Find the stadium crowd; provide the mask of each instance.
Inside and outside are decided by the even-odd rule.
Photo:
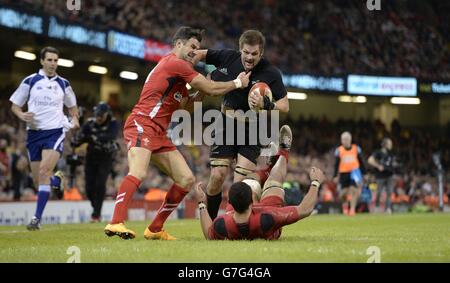
[[[450,80],[450,27],[447,19],[450,8],[450,2],[437,0],[425,1],[382,1],[381,11],[369,11],[364,0],[307,0],[299,2],[295,0],[278,1],[270,0],[257,0],[235,1],[229,0],[215,1],[213,5],[208,0],[160,0],[156,1],[120,0],[116,1],[102,0],[83,0],[80,11],[69,11],[66,7],[66,1],[50,0],[24,0],[20,1],[0,0],[1,3],[39,12],[55,15],[61,19],[86,25],[99,29],[115,29],[168,43],[171,41],[171,36],[180,25],[189,25],[207,28],[204,45],[210,48],[234,48],[237,44],[237,39],[243,30],[257,27],[267,36],[266,57],[285,73],[307,73],[333,76],[349,73],[407,76],[414,76],[423,79]]]
[[[439,138],[427,130],[404,128],[398,122],[394,122],[389,132],[381,122],[344,120],[330,121],[325,118],[306,118],[301,116],[295,120],[287,120],[282,123],[299,126],[293,127],[294,141],[290,156],[287,180],[284,186],[288,193],[286,194],[292,203],[297,203],[301,200],[302,192],[309,185],[308,170],[312,165],[323,169],[329,179],[322,187],[320,199],[322,203],[339,201],[337,185],[332,181],[334,161],[334,149],[338,146],[340,133],[348,129],[352,132],[354,142],[360,145],[363,150],[363,155],[366,159],[375,150],[379,148],[379,141],[386,136],[392,137],[394,145],[394,151],[400,166],[396,169],[394,194],[390,197],[394,203],[403,202],[410,205],[423,204],[437,208],[438,190],[435,165],[432,160],[432,153],[438,149],[443,149],[441,157],[447,181],[444,187],[445,194],[450,194],[450,145],[448,139]],[[23,200],[31,200],[35,198],[35,191],[28,167],[24,125],[19,123],[9,110],[8,100],[2,99],[0,105],[0,120],[4,122],[0,126],[0,201]],[[207,182],[209,178],[209,146],[197,146],[183,145],[179,148],[199,181]],[[120,141],[121,149],[116,159],[112,176],[108,180],[106,197],[113,199],[117,192],[118,184],[127,172],[126,149],[122,137]],[[146,193],[153,188],[165,190],[170,187],[172,181],[154,166],[150,166],[149,173],[141,185],[137,198],[144,198]],[[69,174],[69,167],[66,155],[75,153],[82,157],[85,152],[85,146],[73,151],[70,146],[70,134],[66,137],[65,150],[66,158],[61,159],[58,167]],[[84,170],[82,165],[76,168],[74,186],[79,197],[84,198]],[[376,189],[373,173],[369,171],[367,185],[373,196]],[[233,182],[230,176],[225,183],[225,192]],[[118,120],[123,122],[124,113],[115,113]],[[443,135],[450,136],[450,124]],[[370,202],[373,203],[374,197],[370,197]],[[264,163],[262,156],[260,162]]]

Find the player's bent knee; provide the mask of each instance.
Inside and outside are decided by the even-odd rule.
[[[184,188],[189,190],[193,185],[195,182],[195,176],[192,174],[181,177],[179,180],[178,180],[175,182]]]
[[[284,190],[281,182],[275,181],[268,179],[265,183],[262,190],[262,197],[267,196],[265,195],[272,194],[277,195],[283,198],[284,198]]]
[[[227,171],[221,170],[217,170],[217,168],[213,168],[211,172],[210,179],[207,188],[207,193],[210,195],[215,195],[221,192],[222,190],[222,186],[225,180],[226,174]]]
[[[212,182],[222,185],[224,181],[227,174],[227,170],[222,168],[213,168],[211,171],[211,177],[210,175],[211,181]]]
[[[52,170],[47,166],[41,166],[39,169],[39,176],[40,178],[51,177],[52,173]]]
[[[237,174],[241,176],[241,178],[245,178],[247,176],[252,174],[253,172],[254,174],[254,170],[250,169],[240,166],[236,166],[235,171],[234,169],[235,174]]]
[[[282,189],[282,183],[277,181],[274,181],[269,179],[269,180],[266,181],[263,187],[263,192],[269,189],[274,188],[278,188]]]
[[[146,177],[147,173],[144,171],[130,171],[128,175],[130,175],[136,178],[141,181]]]

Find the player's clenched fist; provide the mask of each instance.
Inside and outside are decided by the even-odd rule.
[[[203,189],[203,184],[204,183],[200,182],[196,184],[195,189],[195,196],[198,202],[204,202],[206,201],[206,197],[205,193]]]
[[[33,122],[34,114],[35,113],[29,112],[24,112],[18,117],[23,121],[29,123]]]
[[[246,88],[248,86],[249,82],[249,78],[251,74],[251,72],[245,73],[246,72],[242,72],[238,75],[239,76],[236,78],[240,80],[242,84],[240,88]]]
[[[312,167],[309,174],[311,180],[316,180],[320,182],[321,183],[325,180],[325,176],[322,170],[318,168],[314,167]]]

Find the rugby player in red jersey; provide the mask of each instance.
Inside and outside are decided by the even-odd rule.
[[[203,190],[201,183],[197,184],[195,191],[199,203],[201,227],[204,235],[206,239],[215,240],[221,240],[228,239],[232,240],[243,239],[248,239],[250,240],[259,238],[272,240],[277,239],[281,236],[282,227],[296,222],[310,215],[317,201],[320,184],[324,181],[325,177],[322,171],[316,167],[311,168],[309,175],[312,181],[308,192],[298,206],[283,206],[284,202],[284,192],[282,184],[287,172],[287,167],[288,153],[291,145],[292,137],[292,133],[288,125],[284,125],[280,131],[280,148],[278,153],[279,157],[272,169],[267,180],[264,183],[260,202],[256,202],[255,197],[258,193],[261,187],[255,186],[254,181],[258,179],[257,175],[252,175],[253,180],[249,179],[234,183],[231,187],[228,195],[229,201],[226,214],[219,216],[213,221],[211,219],[206,209],[206,196]]]
[[[144,238],[149,239],[176,240],[163,229],[163,224],[170,214],[178,205],[190,190],[195,181],[194,175],[188,166],[184,158],[167,136],[166,132],[171,121],[172,113],[180,107],[180,102],[189,96],[186,86],[187,82],[194,88],[211,95],[221,95],[238,88],[244,88],[248,86],[250,72],[246,73],[242,72],[234,80],[225,82],[217,82],[207,79],[202,75],[195,71],[193,67],[195,55],[194,51],[199,49],[202,38],[202,31],[188,27],[180,27],[174,36],[172,52],[162,58],[148,76],[138,101],[125,123],[123,132],[128,151],[129,174],[122,180],[116,199],[114,213],[111,221],[104,229],[105,234],[109,236],[116,235],[124,239],[131,239],[135,237],[135,232],[127,228],[124,224],[127,214],[127,207],[135,191],[139,188],[141,181],[146,175],[150,161],[157,165],[160,169],[173,179],[174,183],[168,192],[163,203],[152,222],[144,232]]]

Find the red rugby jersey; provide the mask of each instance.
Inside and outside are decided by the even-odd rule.
[[[198,74],[193,68],[191,63],[178,58],[174,53],[170,53],[162,58],[152,71],[149,74],[143,88],[138,103],[133,107],[132,114],[150,117],[152,121],[166,131],[169,126],[171,118],[173,112],[178,109],[182,98],[188,96],[188,91],[186,87],[186,83],[190,83]]]
[[[297,222],[300,218],[296,206],[274,207],[255,204],[253,206],[249,221],[246,223],[239,224],[234,221],[233,216],[234,211],[229,211],[225,214],[220,216],[215,219],[208,232],[209,238],[218,240],[231,239],[229,240],[246,239],[252,240],[257,238],[268,239],[270,240],[279,238],[281,234],[281,227],[287,225]]]

